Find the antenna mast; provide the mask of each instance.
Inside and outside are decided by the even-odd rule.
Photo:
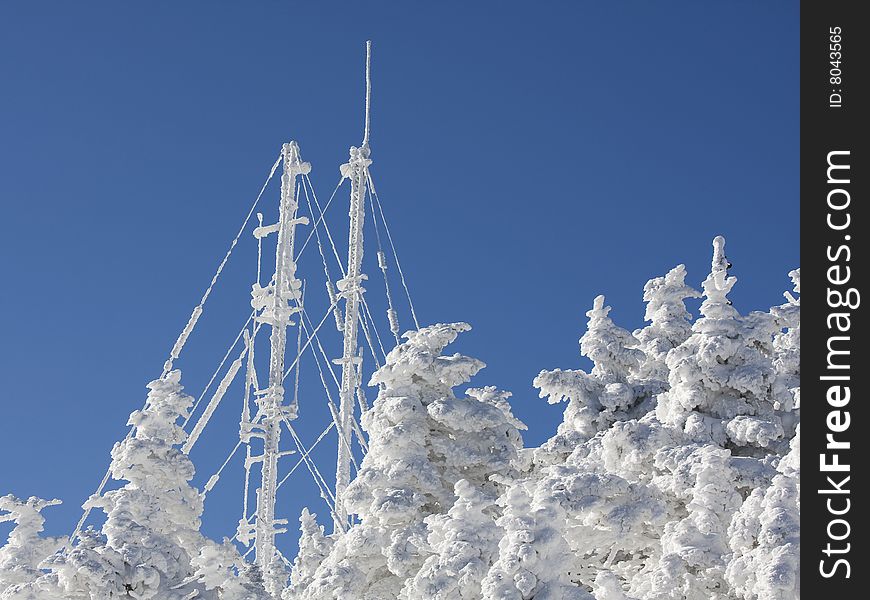
[[[275,535],[286,531],[287,519],[275,519],[278,459],[289,452],[280,452],[281,423],[284,419],[291,420],[297,418],[295,399],[289,404],[285,404],[283,383],[287,333],[287,327],[294,324],[291,320],[292,315],[301,311],[301,282],[297,278],[294,257],[295,228],[297,224],[308,224],[307,217],[297,217],[296,176],[310,172],[310,164],[301,160],[298,143],[292,141],[283,145],[283,172],[281,182],[281,195],[278,222],[272,225],[256,227],[253,235],[260,240],[277,231],[277,241],[274,277],[264,288],[258,282],[253,285],[251,305],[257,313],[255,322],[271,326],[268,388],[255,391],[257,411],[250,421],[241,423],[240,435],[243,441],[249,444],[252,437],[263,439],[263,455],[247,457],[246,469],[257,462],[261,462],[261,482],[258,490],[254,525],[240,523],[238,539],[249,544],[252,532],[255,543],[255,562],[260,568],[267,583],[267,589],[280,588],[280,582],[273,581],[271,575],[273,562],[278,560],[275,545]],[[253,340],[249,340],[249,352],[253,352]],[[248,382],[257,379],[249,376]]]
[[[354,402],[355,393],[359,383],[357,379],[357,368],[361,358],[358,354],[358,338],[359,306],[364,290],[360,284],[368,277],[361,272],[363,253],[363,229],[365,213],[365,199],[368,168],[371,164],[369,142],[370,127],[371,69],[371,41],[366,42],[366,83],[364,136],[361,147],[350,147],[349,162],[341,166],[341,175],[351,181],[349,243],[346,276],[337,282],[340,297],[345,299],[343,332],[344,340],[342,358],[335,362],[342,366],[339,415],[339,439],[336,474],[334,532],[344,532],[348,524],[348,515],[344,503],[344,493],[350,481]]]

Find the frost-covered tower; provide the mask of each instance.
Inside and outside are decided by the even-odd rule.
[[[370,78],[371,56],[371,42],[367,42],[366,71],[365,122],[363,141],[359,147],[350,147],[349,161],[340,167],[341,175],[351,182],[347,268],[343,278],[337,282],[339,297],[345,299],[343,319],[338,317],[343,335],[343,353],[338,362],[342,368],[337,428],[339,441],[336,468],[334,520],[334,528],[336,532],[344,531],[348,525],[348,510],[346,506],[345,494],[351,475],[353,427],[355,398],[360,384],[359,377],[361,357],[359,353],[358,334],[363,289],[362,282],[368,278],[361,270],[364,251],[363,237],[366,201],[366,188],[369,177],[368,167],[372,164],[369,142],[371,82]]]
[[[310,164],[301,160],[298,144],[291,142],[282,146],[283,168],[278,222],[272,226],[256,228],[255,237],[262,239],[272,233],[277,233],[274,276],[267,285],[254,284],[251,304],[256,313],[256,322],[271,327],[268,384],[265,390],[255,390],[257,412],[251,417],[243,416],[241,427],[241,438],[250,445],[253,437],[262,441],[262,454],[247,457],[246,467],[260,463],[260,484],[256,493],[256,509],[253,526],[246,520],[240,522],[237,538],[248,543],[252,536],[255,546],[255,562],[268,579],[267,587],[275,594],[284,586],[281,563],[275,549],[275,535],[284,531],[285,519],[276,519],[275,509],[278,480],[278,460],[281,455],[280,444],[282,427],[297,416],[296,398],[286,403],[284,394],[285,360],[288,327],[294,324],[291,317],[302,310],[302,283],[296,276],[297,267],[294,254],[296,225],[309,223],[307,218],[297,216],[298,202],[296,195],[297,177],[310,172]],[[248,386],[255,382],[257,378],[249,373]],[[254,344],[250,341],[248,353],[253,353]],[[254,368],[249,360],[249,371]]]

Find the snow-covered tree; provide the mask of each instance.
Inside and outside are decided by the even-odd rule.
[[[225,539],[222,545],[205,539],[203,546],[198,555],[192,558],[191,564],[195,574],[190,578],[222,600],[273,600],[272,596],[267,593],[258,566],[246,564],[230,541]]]
[[[608,470],[602,460],[602,436],[598,436],[577,450],[564,465],[551,465],[543,471],[535,489],[535,502],[540,506],[551,506],[560,520],[552,525],[558,527],[569,545],[573,556],[572,579],[588,589],[594,589],[598,576],[603,572],[612,573],[616,581],[628,581],[644,568],[651,557],[656,555],[662,528],[668,517],[668,505],[651,485],[644,482],[633,482]]]
[[[291,571],[290,584],[281,597],[285,600],[293,600],[300,597],[302,592],[306,589],[312,580],[317,569],[329,553],[333,544],[333,540],[325,535],[323,527],[317,523],[316,514],[310,512],[307,508],[303,508],[300,518],[300,535],[297,554]]]
[[[701,294],[685,283],[686,272],[684,264],[680,264],[672,269],[663,277],[659,277],[649,280],[645,286],[643,298],[646,304],[645,320],[651,324],[634,332],[645,355],[638,376],[667,382],[669,371],[666,362],[668,352],[685,342],[691,334],[691,315],[686,308],[685,300],[689,298],[699,298]]]
[[[0,549],[0,595],[11,588],[35,581],[42,573],[40,563],[60,548],[65,539],[39,536],[44,528],[45,519],[41,513],[43,509],[60,504],[60,500],[46,500],[33,496],[24,501],[10,494],[0,497],[0,522],[13,522],[14,526],[6,542]]]
[[[540,397],[547,398],[551,404],[569,400],[557,433],[536,454],[536,459],[543,463],[563,461],[576,447],[618,420],[628,418],[635,413],[644,414],[650,407],[643,401],[649,401],[662,389],[658,384],[635,379],[633,373],[637,371],[645,357],[644,353],[635,347],[640,343],[630,332],[616,325],[608,316],[611,307],[604,305],[604,296],[597,296],[594,301],[593,308],[585,314],[589,317],[587,332],[580,339],[581,354],[592,360],[594,365],[590,373],[580,370],[563,370],[543,371],[534,379],[534,384],[540,391]]]
[[[781,421],[774,412],[772,392],[775,375],[772,360],[772,339],[777,324],[771,314],[757,312],[741,318],[727,296],[737,279],[727,274],[731,265],[724,253],[725,239],[718,235],[713,242],[714,250],[711,272],[703,283],[704,299],[700,309],[702,316],[692,327],[692,335],[682,344],[667,354],[670,389],[659,396],[656,412],[662,422],[682,429],[695,441],[723,446],[729,441],[737,446],[763,448],[783,436]]]
[[[571,580],[571,574],[575,563],[567,542],[560,532],[560,524],[564,523],[564,518],[555,510],[553,505],[537,506],[533,504],[531,495],[522,482],[509,488],[502,500],[506,506],[499,522],[505,533],[500,541],[498,558],[482,582],[483,600],[594,600],[592,596]]]
[[[779,329],[776,333],[773,341],[775,377],[773,388],[773,404],[785,432],[786,439],[791,437],[788,453],[778,462],[777,471],[769,485],[755,483],[738,513],[734,515],[729,531],[732,554],[726,574],[727,581],[738,596],[747,600],[781,600],[800,597],[799,559],[800,535],[800,330],[800,299],[786,291],[786,304],[770,309]],[[790,272],[795,294],[800,294],[800,269]]]
[[[115,550],[106,546],[106,537],[92,527],[88,527],[80,533],[76,545],[64,552],[58,553],[43,561],[43,567],[50,569],[49,573],[36,581],[32,586],[37,598],[41,600],[92,600],[129,597],[129,590],[126,586],[123,576],[125,568],[123,557]]]
[[[786,412],[800,409],[800,268],[788,273],[794,285],[794,293],[798,294],[797,299],[791,292],[785,292],[786,303],[770,310],[783,330],[777,332],[773,340],[774,352],[774,366],[776,370],[776,376],[773,392],[777,409]]]
[[[128,424],[135,427],[134,435],[115,445],[112,451],[111,474],[116,479],[128,482],[120,488],[90,499],[87,504],[104,510],[107,517],[102,529],[108,548],[118,553],[124,563],[120,576],[129,595],[140,599],[157,598],[162,600],[183,599],[199,585],[190,579],[194,570],[190,562],[203,545],[203,538],[199,532],[200,518],[203,508],[202,497],[189,483],[195,472],[190,460],[178,447],[186,438],[186,434],[177,421],[186,415],[194,400],[183,392],[180,371],[176,370],[148,384],[149,391],[145,408],[132,413]]]
[[[498,493],[500,482],[511,477],[521,439],[517,430],[521,425],[511,414],[504,395],[493,388],[470,390],[467,396],[457,397],[452,388],[466,382],[485,365],[481,361],[457,354],[442,356],[443,349],[471,326],[464,323],[434,325],[404,334],[407,340],[388,353],[386,364],[373,375],[370,383],[381,387],[373,407],[363,416],[362,425],[369,435],[369,449],[355,479],[346,490],[345,504],[361,521],[340,538],[304,593],[304,598],[376,598],[399,597],[407,581],[411,580],[428,556],[426,516],[445,513],[453,503],[454,486],[459,479],[466,479],[472,486]]]
[[[481,596],[481,582],[498,555],[498,543],[501,537],[501,529],[496,525],[495,518],[496,512],[495,499],[463,479],[455,484],[456,501],[446,515],[431,515],[425,519],[429,529],[428,543],[434,554],[427,559],[406,590],[409,600],[478,600]]]
[[[754,489],[732,521],[729,528],[730,545],[733,552],[726,574],[728,582],[739,597],[748,600],[789,600],[800,597],[800,432],[799,428],[791,443],[791,451],[779,464],[778,473],[768,488],[758,488]]]
[[[658,453],[657,461],[663,469],[669,472],[670,493],[683,501],[682,509],[665,526],[661,539],[661,553],[659,559],[632,581],[631,593],[647,600],[687,600],[724,599],[730,597],[725,580],[726,558],[728,554],[728,526],[732,516],[740,507],[742,499],[737,490],[737,475],[732,466],[730,452],[711,444],[701,445],[683,445]],[[682,511],[688,514],[680,519]]]

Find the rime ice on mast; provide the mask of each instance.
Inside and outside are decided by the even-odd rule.
[[[345,300],[345,306],[342,330],[344,339],[342,357],[335,362],[342,367],[339,414],[339,441],[336,472],[335,495],[334,532],[343,532],[347,527],[348,516],[343,499],[344,493],[350,481],[354,402],[356,391],[359,385],[358,372],[361,358],[358,352],[358,337],[359,309],[364,289],[361,284],[368,277],[361,272],[363,253],[363,229],[365,214],[365,202],[368,168],[371,164],[369,144],[371,83],[370,76],[371,42],[367,41],[366,78],[365,125],[363,141],[360,147],[350,147],[349,162],[341,166],[341,175],[351,182],[349,244],[346,276],[337,282],[340,297]]]
[[[268,385],[264,390],[257,389],[256,375],[253,371],[253,340],[246,338],[249,356],[248,384],[253,386],[256,410],[253,416],[243,415],[240,431],[241,439],[249,446],[246,469],[259,462],[261,476],[253,525],[243,519],[236,537],[243,543],[255,542],[255,562],[267,578],[273,562],[278,560],[275,545],[275,535],[284,532],[287,519],[275,519],[275,506],[277,485],[278,459],[290,452],[281,452],[279,447],[282,422],[297,418],[295,399],[285,404],[283,381],[288,327],[295,324],[292,320],[293,315],[302,311],[302,283],[296,276],[297,267],[293,257],[296,225],[309,223],[307,217],[297,217],[296,178],[310,172],[310,164],[302,161],[297,142],[285,143],[282,151],[283,169],[278,223],[257,227],[253,235],[259,240],[277,232],[277,241],[274,275],[267,285],[261,286],[259,281],[253,285],[251,305],[255,312],[255,332],[262,324],[270,327],[270,351]],[[250,455],[251,438],[263,440],[263,452],[259,455]]]

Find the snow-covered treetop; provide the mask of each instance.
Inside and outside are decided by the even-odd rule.
[[[687,298],[698,298],[701,294],[696,290],[685,283],[686,271],[685,265],[679,264],[668,272],[664,277],[657,277],[650,280],[645,284],[643,299],[647,304],[644,317],[646,321],[682,327],[691,319],[691,315],[685,308],[683,301]]]
[[[711,265],[711,272],[702,284],[705,298],[701,306],[700,313],[706,317],[714,319],[724,319],[736,317],[737,313],[727,296],[738,279],[727,274],[731,264],[725,255],[725,238],[721,236],[716,236],[713,241],[714,250]]]
[[[6,544],[0,547],[0,597],[14,599],[33,598],[29,595],[21,596],[15,594],[13,588],[18,589],[19,585],[32,581],[41,574],[40,564],[63,545],[65,538],[40,537],[45,520],[41,512],[44,508],[61,504],[60,499],[46,500],[33,496],[24,501],[10,494],[0,498],[0,522],[13,522],[15,525],[8,537]]]
[[[43,529],[45,519],[41,512],[45,508],[62,504],[61,500],[57,499],[47,500],[32,496],[25,500],[20,499],[11,494],[0,497],[0,509],[4,514],[0,514],[0,522],[14,522],[15,526],[9,534],[8,539],[9,544],[20,544],[35,538]]]
[[[399,390],[404,386],[418,385],[420,379],[433,386],[451,388],[466,382],[486,365],[479,360],[457,354],[450,356],[440,356],[443,349],[455,340],[458,334],[472,329],[467,323],[454,323],[450,324],[438,324],[402,334],[406,341],[393,349],[387,356],[385,365],[371,376],[369,385],[387,384],[395,390]]]
[[[650,279],[644,287],[643,299],[647,303],[644,318],[651,324],[635,334],[644,344],[659,338],[667,342],[671,348],[683,342],[691,334],[691,315],[685,306],[685,299],[701,297],[701,293],[685,283],[686,272],[685,265],[680,264],[669,271],[665,276]]]
[[[634,348],[638,341],[630,332],[614,324],[608,315],[612,307],[604,305],[605,296],[599,294],[594,301],[593,308],[585,314],[589,317],[587,332],[580,339],[581,354],[591,359],[594,364],[591,374],[607,382],[624,382],[630,372],[638,366],[644,355],[642,351]]]
[[[800,286],[800,268],[790,271],[789,276],[792,281],[794,285],[794,292],[800,294],[801,291]],[[786,293],[787,299],[791,294]]]

